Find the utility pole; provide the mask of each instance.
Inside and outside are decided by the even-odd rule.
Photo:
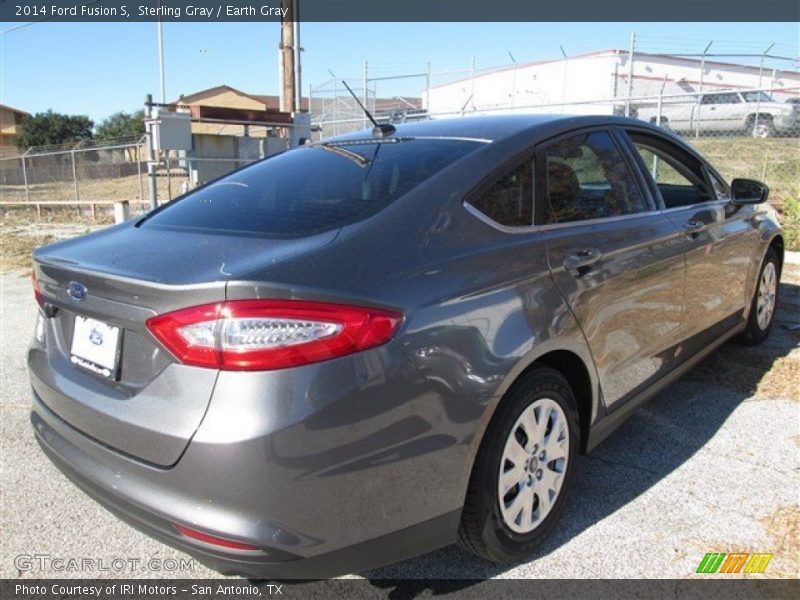
[[[282,0],[282,7],[286,16],[282,19],[281,28],[281,39],[279,47],[281,55],[281,79],[282,83],[280,99],[280,111],[285,112],[295,112],[300,108],[296,106],[297,98],[297,89],[295,61],[298,57],[294,55],[296,49],[295,38],[295,32],[296,4],[295,0]]]
[[[157,30],[159,62],[160,93],[161,95],[161,104],[166,104],[165,71],[164,62],[163,39],[163,25],[161,19],[159,19],[157,25]]]

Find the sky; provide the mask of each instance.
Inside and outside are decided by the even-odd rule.
[[[800,26],[796,23],[301,23],[303,93],[331,79],[330,71],[360,84],[366,60],[371,77],[425,72],[428,61],[433,73],[463,69],[466,77],[474,56],[477,69],[510,63],[509,53],[519,62],[560,58],[562,46],[567,55],[611,48],[629,48],[632,30],[636,32],[638,49],[654,52],[700,52],[713,39],[712,51],[728,53],[761,53],[773,42],[772,54],[797,57],[800,53]],[[33,113],[51,109],[61,112],[87,115],[98,122],[115,111],[140,109],[147,93],[160,100],[156,23],[43,23],[6,32],[19,24],[0,23],[0,103]],[[278,94],[278,23],[168,23],[164,25],[167,100],[221,84],[258,94]],[[423,77],[379,84],[379,95],[418,95],[424,87]],[[444,81],[448,75],[433,76],[436,82]]]

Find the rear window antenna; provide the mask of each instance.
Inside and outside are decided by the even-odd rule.
[[[342,80],[342,82],[355,101],[364,112],[373,125],[373,131],[372,129],[373,136],[383,138],[391,135],[396,132],[396,128],[389,123],[379,124],[372,115],[357,97],[345,80]]]

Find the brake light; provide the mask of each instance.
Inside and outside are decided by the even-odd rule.
[[[183,364],[229,370],[270,370],[304,365],[354,353],[385,343],[395,334],[402,321],[401,313],[386,310],[327,303],[287,300],[238,300],[192,307],[153,317],[146,324],[151,333]]]
[[[32,272],[31,279],[34,291],[34,295],[37,302],[41,308],[44,308],[45,301],[43,293],[42,293],[40,284],[38,280],[34,271]]]

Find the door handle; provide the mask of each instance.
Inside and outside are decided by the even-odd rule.
[[[691,236],[696,234],[704,230],[706,226],[704,222],[696,220],[690,220],[684,224],[683,229],[686,234]]]
[[[579,275],[581,275],[602,258],[602,252],[598,249],[593,248],[574,251],[567,255],[563,262],[564,266],[568,271],[575,272]]]

